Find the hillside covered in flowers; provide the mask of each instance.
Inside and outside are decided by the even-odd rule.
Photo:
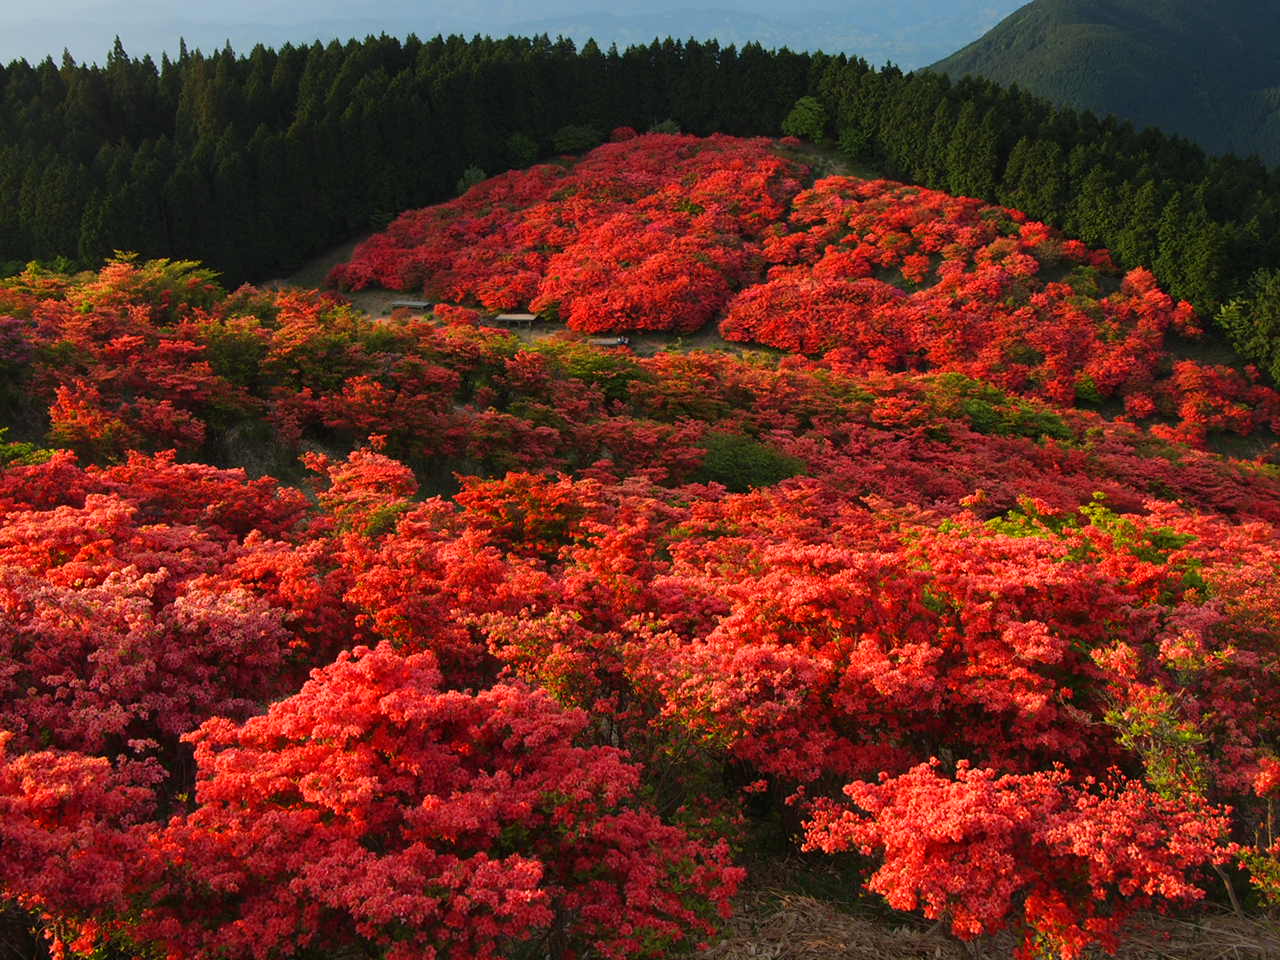
[[[645,135],[623,129],[580,161],[541,165],[489,179],[452,202],[405,213],[331,273],[331,282],[352,291],[375,285],[492,311],[528,309],[582,332],[654,330],[688,333],[716,323],[725,339],[828,358],[859,373],[949,370],[1063,406],[1118,404],[1131,419],[1160,419],[1166,437],[1198,444],[1215,428],[1243,434],[1280,424],[1280,396],[1261,383],[1256,370],[1202,365],[1171,350],[1173,343],[1202,336],[1193,308],[1164,295],[1146,268],[1120,274],[1106,251],[1093,251],[1016,211],[893,182],[832,175],[804,187],[808,170],[767,139]]]
[[[59,956],[203,958],[662,958],[712,942],[749,870],[779,844],[838,865],[843,886],[936,921],[962,941],[1013,929],[1026,956],[1073,958],[1117,946],[1155,912],[1191,915],[1208,900],[1260,912],[1280,903],[1280,850],[1273,817],[1280,786],[1280,470],[1265,459],[1235,461],[1200,448],[1216,432],[1268,429],[1277,397],[1246,373],[1172,358],[1197,321],[1140,271],[1119,277],[1107,258],[1006,210],[885,182],[809,176],[770,141],[625,136],[578,162],[506,174],[441,207],[406,214],[336,273],[338,283],[422,289],[444,302],[429,316],[368,317],[334,291],[223,289],[197,264],[118,258],[96,273],[65,275],[34,267],[0,284],[0,405],[11,435],[0,447],[0,927],[10,940],[34,925]],[[583,331],[695,328],[716,321],[731,338],[777,349],[636,355],[590,347]],[[526,306],[566,320],[567,332],[532,342],[485,325],[479,311]]]

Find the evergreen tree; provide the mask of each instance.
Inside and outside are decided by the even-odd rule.
[[[1116,236],[1112,249],[1122,265],[1130,268],[1140,266],[1150,267],[1156,262],[1163,201],[1159,188],[1154,180],[1146,180],[1136,191],[1129,185],[1125,199],[1120,205],[1124,210],[1123,224]]]
[[[1253,275],[1243,296],[1232,300],[1221,309],[1216,318],[1216,325],[1226,336],[1233,347],[1244,357],[1257,365],[1275,382],[1280,382],[1280,269],[1260,270]]]
[[[994,115],[990,110],[980,116],[977,102],[969,101],[961,109],[948,146],[947,159],[947,184],[949,191],[957,195],[994,199],[999,161],[998,144]]]
[[[1066,195],[1064,183],[1065,163],[1060,146],[1056,142],[1025,137],[1018,141],[1010,155],[999,194],[1002,203],[1021,210],[1037,219],[1049,222],[1059,222],[1063,219]]]

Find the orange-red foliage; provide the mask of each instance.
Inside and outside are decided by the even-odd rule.
[[[518,945],[557,956],[661,957],[703,939],[740,878],[724,845],[751,825],[747,813],[791,800],[800,844],[872,857],[868,888],[971,937],[1010,925],[1066,956],[1117,942],[1132,911],[1192,904],[1219,882],[1213,868],[1240,854],[1263,891],[1275,893],[1280,847],[1266,832],[1280,777],[1280,481],[1269,463],[1228,460],[1180,442],[1269,423],[1275,395],[1241,375],[1168,360],[1165,337],[1194,322],[1140,271],[1119,279],[1105,259],[1009,212],[898,185],[834,178],[804,191],[767,142],[621,136],[573,168],[540,167],[482,185],[455,204],[407,215],[342,275],[352,285],[399,270],[457,285],[455,300],[521,305],[544,291],[575,324],[691,326],[725,309],[724,331],[791,349],[787,356],[605,353],[563,337],[528,345],[455,305],[423,318],[369,319],[331,293],[217,291],[185,266],[121,263],[76,279],[33,272],[0,288],[3,400],[63,449],[46,458],[0,443],[0,594],[0,895],[45,918],[66,946],[201,957],[291,956],[320,945],[396,956],[491,957]],[[300,487],[179,458],[247,459],[312,473]],[[1119,397],[1133,418],[1168,415],[1152,430],[1072,406]],[[653,289],[644,301],[609,285],[615,277]]]

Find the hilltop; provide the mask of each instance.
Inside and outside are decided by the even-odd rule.
[[[1122,118],[1189,137],[1213,152],[1257,153],[1271,163],[1280,162],[1280,9],[1273,4],[1236,0],[1205,4],[1189,0],[1036,0],[1006,18],[984,36],[932,67],[955,78],[976,74],[1002,84],[1014,84],[1055,102]]]
[[[1202,336],[1192,305],[1169,298],[1146,269],[1119,270],[1107,251],[1091,249],[1014,210],[893,181],[836,175],[816,179],[786,146],[771,140],[659,134],[642,136],[619,127],[611,142],[581,157],[512,171],[478,184],[454,201],[407,212],[353,249],[350,261],[334,268],[329,280],[346,291],[380,287],[424,295],[450,312],[462,306],[493,312],[527,309],[584,334],[660,331],[688,335],[715,324],[725,339],[834,360],[857,372],[950,371],[1064,406],[1112,406],[1141,421],[1177,421],[1170,438],[1202,444],[1213,430],[1249,434],[1280,419],[1280,398],[1248,371],[1194,363],[1171,352],[1175,340]]]

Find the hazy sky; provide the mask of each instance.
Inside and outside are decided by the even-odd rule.
[[[117,33],[131,54],[173,52],[182,36],[192,48],[213,49],[230,40],[234,48],[248,50],[257,42],[275,45],[383,33],[398,35],[545,33],[568,36],[579,42],[594,36],[602,45],[646,42],[657,36],[711,38],[736,45],[755,40],[767,45],[858,54],[878,65],[889,59],[908,69],[930,64],[980,36],[1021,4],[1020,0],[741,0],[643,0],[623,6],[590,0],[471,0],[463,4],[417,0],[223,0],[217,4],[151,0],[0,0],[0,63],[23,56],[33,62],[52,54],[57,60],[65,46],[80,61],[102,61]]]

